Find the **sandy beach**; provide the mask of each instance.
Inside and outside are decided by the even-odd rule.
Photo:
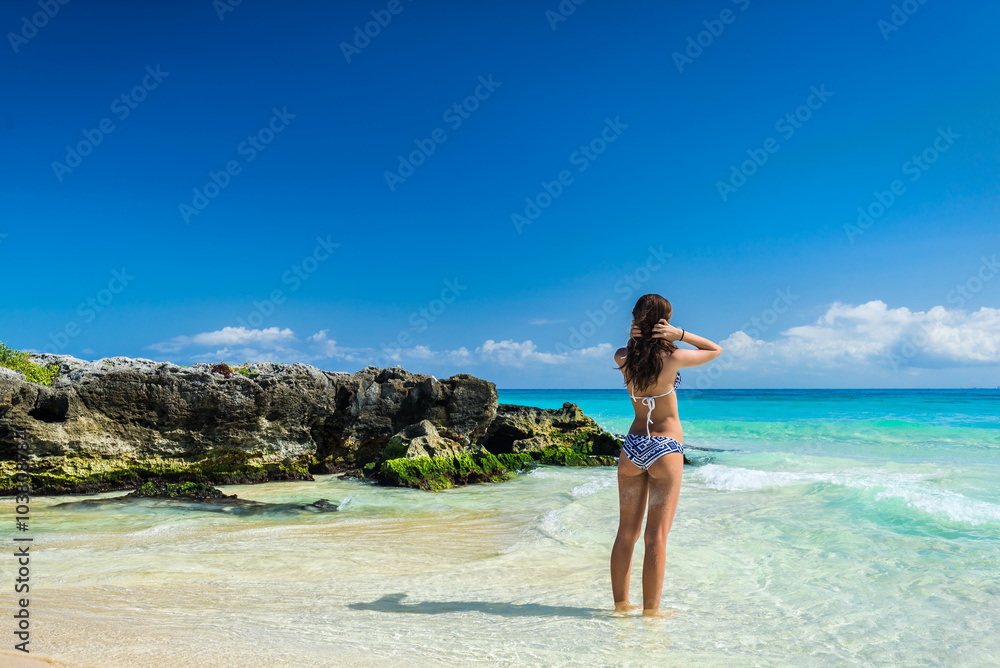
[[[68,663],[54,659],[42,656],[38,656],[33,653],[26,654],[14,651],[0,650],[0,663],[6,668],[91,668],[91,666],[77,663]]]

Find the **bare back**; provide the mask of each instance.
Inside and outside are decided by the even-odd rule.
[[[635,416],[629,432],[646,435],[647,431],[651,435],[669,436],[682,443],[683,433],[678,413],[677,396],[673,390],[679,369],[685,365],[682,360],[682,356],[675,356],[664,350],[660,352],[663,367],[654,385],[646,388],[641,392],[636,392],[632,386],[627,387],[630,394],[636,397],[632,400]],[[619,348],[615,354],[616,364],[620,367],[624,364],[627,348]],[[648,405],[642,401],[644,397],[655,397],[651,412]],[[624,378],[624,369],[621,370]],[[647,419],[653,420],[650,424]]]

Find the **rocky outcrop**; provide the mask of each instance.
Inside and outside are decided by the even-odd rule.
[[[351,470],[385,458],[386,447],[395,436],[426,452],[474,448],[496,416],[497,396],[495,384],[463,373],[444,380],[408,372],[399,367],[381,369],[372,366],[355,373],[327,372],[308,365],[260,363],[228,376],[203,363],[186,368],[165,362],[117,357],[89,362],[65,356],[35,355],[31,360],[39,365],[58,364],[61,371],[50,388],[7,375],[0,376],[0,493],[12,493],[17,442],[30,443],[32,484],[34,494],[88,493],[131,488],[150,478],[223,484],[311,478],[312,474]]]
[[[447,457],[462,454],[471,449],[479,449],[472,444],[464,444],[446,436],[442,436],[432,421],[425,419],[416,424],[408,426],[392,437],[386,447],[383,455],[385,459],[424,457]]]
[[[566,402],[561,409],[548,409],[499,403],[496,416],[481,442],[484,448],[494,454],[540,451],[552,447],[571,447],[583,454],[617,457],[620,452],[620,443],[590,418],[575,404]]]
[[[400,435],[394,437],[386,451],[386,461],[369,463],[362,474],[387,484],[409,486],[435,491],[472,483],[502,482],[518,472],[544,464],[571,466],[615,466],[620,452],[620,442],[603,430],[576,405],[566,402],[561,409],[547,409],[499,403],[494,419],[476,446],[461,451],[451,447],[436,436],[427,424],[417,425]]]
[[[538,464],[615,465],[621,444],[570,402],[555,410],[498,404],[495,384],[463,373],[444,380],[395,368],[368,367],[355,373],[327,372],[305,364],[256,363],[234,370],[224,365],[197,364],[189,368],[166,362],[118,357],[89,362],[66,356],[33,355],[31,361],[42,366],[57,365],[60,370],[51,387],[29,382],[17,373],[0,374],[0,495],[15,492],[17,443],[29,443],[32,494],[90,493],[137,488],[152,480],[167,483],[242,484],[279,480],[312,479],[312,474],[341,473],[391,484],[435,490],[476,482],[497,482]]]

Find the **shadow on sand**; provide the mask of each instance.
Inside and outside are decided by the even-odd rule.
[[[590,618],[607,617],[610,611],[591,608],[564,606],[558,606],[530,603],[523,604],[483,601],[428,601],[406,604],[401,602],[408,594],[400,593],[386,595],[376,601],[351,603],[345,607],[357,610],[373,610],[383,612],[428,614],[436,614],[473,611],[512,617],[527,616],[560,616]]]

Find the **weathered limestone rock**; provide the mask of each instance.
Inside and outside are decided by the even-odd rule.
[[[0,367],[0,379],[6,378],[15,380],[19,380],[24,381],[26,376],[21,372],[13,369],[9,369],[4,367]]]
[[[161,483],[244,484],[277,480],[312,479],[312,474],[343,472],[389,484],[438,490],[461,484],[502,481],[517,471],[543,464],[579,466],[615,466],[621,445],[571,402],[556,410],[498,404],[495,384],[463,373],[441,380],[397,367],[382,369],[371,366],[355,373],[327,372],[305,364],[256,363],[240,369],[202,364],[187,367],[145,359],[114,357],[90,362],[63,355],[33,355],[33,363],[60,367],[52,388],[26,381],[19,373],[0,374],[0,495],[16,492],[17,444],[29,444],[32,494],[91,493],[139,487],[151,481]]]
[[[617,457],[620,452],[620,443],[605,431],[592,419],[586,416],[576,404],[566,402],[561,409],[544,409],[533,407],[505,404],[498,404],[497,414],[481,442],[485,449],[494,454],[539,451],[552,446],[572,447],[582,454]]]
[[[0,376],[0,494],[13,492],[17,442],[27,442],[32,456],[33,494],[85,493],[130,488],[149,478],[222,484],[283,479],[311,479],[311,474],[344,471],[383,459],[389,439],[414,425],[425,425],[417,446],[427,452],[474,448],[496,416],[497,396],[495,384],[463,373],[444,380],[395,368],[368,367],[355,373],[327,372],[305,364],[252,364],[245,374],[222,375],[204,363],[185,368],[166,362],[118,357],[88,362],[66,356],[36,355],[31,360],[42,365],[58,363],[61,371],[51,388],[6,375]]]
[[[425,419],[418,423],[407,427],[393,436],[390,440],[385,450],[384,457],[388,459],[401,458],[455,456],[464,453],[468,447],[463,443],[441,436],[434,424],[429,420]]]

